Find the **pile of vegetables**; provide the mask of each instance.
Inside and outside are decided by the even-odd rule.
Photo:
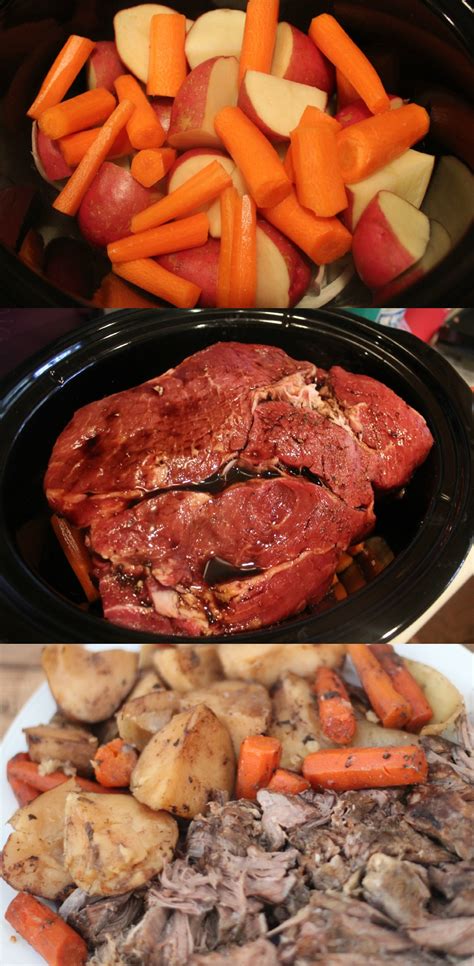
[[[106,248],[111,266],[93,300],[102,307],[149,306],[145,292],[178,307],[285,307],[297,304],[321,277],[319,267],[336,263],[345,282],[350,251],[360,279],[380,297],[388,285],[415,266],[422,275],[431,237],[429,217],[420,210],[433,170],[434,156],[411,150],[429,131],[429,117],[425,108],[387,94],[373,65],[331,15],[314,16],[307,35],[287,23],[278,23],[279,0],[249,0],[246,12],[221,9],[202,14],[194,23],[161,4],[146,4],[120,11],[115,18],[115,43],[72,35],[55,60],[27,114],[33,121],[33,153],[41,174],[60,188],[52,206],[59,212],[78,219],[80,230],[91,244]],[[30,234],[23,254],[30,265],[40,268],[42,242]],[[87,64],[89,90],[66,99],[67,92]],[[446,232],[436,229],[436,249],[451,246]]]

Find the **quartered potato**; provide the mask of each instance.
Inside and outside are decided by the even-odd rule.
[[[81,775],[88,775],[91,771],[91,761],[98,747],[98,739],[87,730],[69,725],[61,726],[53,724],[47,724],[23,729],[27,741],[30,758],[36,762],[51,760],[63,763],[70,763]]]
[[[154,654],[163,646],[158,644],[144,644],[140,646],[139,657],[139,667],[140,671],[147,671],[153,668],[153,662]]]
[[[364,717],[356,717],[357,719],[356,731],[353,739],[350,743],[351,746],[358,747],[372,747],[393,746],[411,744],[418,744],[419,740],[418,736],[399,729],[384,728],[380,723],[372,722]]]
[[[151,738],[141,755],[131,777],[130,789],[139,801],[156,810],[164,809],[184,818],[192,818],[202,810],[213,792],[220,790],[232,793],[235,771],[235,757],[230,734],[211,709],[202,704],[194,709],[175,715],[163,729]]]
[[[163,690],[164,686],[164,683],[155,670],[146,670],[138,679],[134,687],[128,696],[127,700],[131,700],[156,690]]]
[[[69,719],[92,723],[105,720],[113,714],[134,685],[137,676],[138,656],[133,652],[122,650],[110,650],[99,652],[92,652],[79,645],[48,645],[42,651],[42,663],[52,693],[63,714]]]
[[[186,692],[192,689],[205,687],[215,681],[222,679],[223,673],[217,649],[214,645],[185,645],[178,647],[161,649],[154,654],[154,663],[159,675],[163,678],[168,687],[179,692]]]
[[[164,864],[172,859],[178,836],[177,822],[167,812],[156,812],[141,804],[128,794],[99,794],[79,792],[68,795],[66,802],[64,840],[65,863],[74,883],[92,896],[117,895],[140,887],[160,872]]]
[[[219,657],[226,676],[232,679],[254,680],[270,688],[284,672],[290,671],[300,676],[313,678],[317,668],[322,665],[337,667],[342,664],[345,653],[345,645],[309,644],[295,644],[290,646],[278,644],[261,645],[257,644],[220,644],[218,648]]]
[[[289,672],[283,675],[272,696],[273,713],[272,722],[267,733],[281,741],[282,745],[281,767],[296,771],[301,770],[304,758],[309,754],[329,745],[328,741],[321,731],[316,703],[309,682],[293,673]]]
[[[420,662],[407,659],[403,659],[406,666],[423,691],[427,700],[434,712],[432,720],[421,729],[420,735],[433,735],[440,734],[454,723],[464,709],[464,701],[462,696],[452,683],[439,671]]]
[[[78,787],[73,778],[40,795],[32,802],[16,811],[9,821],[15,831],[9,836],[2,853],[2,876],[13,888],[52,900],[56,899],[74,880],[64,864],[64,815],[68,795]]]
[[[238,756],[241,743],[246,737],[264,733],[268,726],[271,716],[271,701],[266,688],[259,684],[225,680],[216,682],[207,688],[198,689],[181,696],[180,703],[181,710],[186,710],[199,704],[203,704],[210,708],[228,730],[232,740],[236,756]]]
[[[153,735],[162,729],[179,709],[179,697],[175,692],[163,690],[150,692],[125,703],[117,714],[117,724],[120,737],[133,745],[141,751]]]

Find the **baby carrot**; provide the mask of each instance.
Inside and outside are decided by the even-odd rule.
[[[276,151],[264,135],[243,112],[240,108],[229,106],[219,111],[214,120],[215,130],[240,170],[257,207],[269,207],[276,205],[291,193],[291,183]]]
[[[356,747],[348,749],[325,749],[308,755],[303,761],[303,774],[314,789],[325,788],[340,792],[368,788],[388,787],[424,783],[428,775],[428,767],[426,757],[422,748],[415,745],[389,747]]]
[[[271,779],[267,787],[268,790],[288,795],[295,795],[307,790],[311,787],[309,782],[299,774],[283,769],[277,768],[273,774]]]
[[[346,76],[357,92],[374,114],[389,110],[389,98],[376,71],[368,59],[347,34],[334,17],[328,14],[321,14],[312,20],[309,31],[309,35],[315,44],[328,59]]]
[[[56,537],[67,560],[78,580],[88,601],[92,602],[98,599],[99,594],[90,577],[91,567],[91,558],[86,548],[82,531],[74,527],[64,518],[54,514],[51,518],[51,525]]]
[[[117,738],[98,748],[92,763],[96,779],[103,786],[110,788],[121,788],[129,786],[132,772],[138,760],[138,756],[134,749],[121,738]]]
[[[46,76],[34,101],[27,113],[30,118],[37,120],[43,112],[59,103],[67,92],[87,60],[95,46],[94,42],[77,35],[71,35],[66,42]]]
[[[9,783],[19,806],[22,807],[37,798],[40,793],[32,786],[16,778],[10,778]]]
[[[221,192],[225,188],[232,183],[231,177],[219,162],[215,160],[190,178],[174,191],[132,218],[131,225],[132,232],[140,232],[150,228],[157,227],[175,218],[190,214],[208,202],[214,200]]]
[[[131,261],[142,258],[153,257],[204,245],[208,239],[209,221],[206,213],[201,212],[192,216],[129,236],[109,244],[107,250],[110,261],[114,263]]]
[[[248,737],[241,744],[239,756],[235,794],[236,798],[255,799],[258,790],[267,786],[280,761],[282,752],[282,746],[280,740],[267,736],[257,735]]]
[[[95,88],[48,109],[40,116],[38,124],[44,135],[54,140],[61,138],[79,131],[99,125],[109,117],[115,108],[116,101],[113,95],[104,88]]]
[[[230,308],[246,308],[255,307],[257,283],[257,252],[256,229],[256,212],[255,203],[249,195],[245,194],[238,202],[233,228],[230,297]]]
[[[400,156],[428,132],[430,122],[428,112],[422,107],[415,104],[409,104],[363,120],[343,129],[337,136],[339,166],[344,182],[350,184],[365,179]]]
[[[76,168],[96,138],[101,129],[99,127],[74,133],[59,139],[58,144],[64,159],[70,168]],[[131,155],[134,149],[129,140],[126,130],[124,128],[119,134],[112,146],[106,158],[110,160]]]
[[[402,657],[396,653],[390,644],[374,644],[371,648],[384,670],[389,676],[397,692],[409,701],[412,709],[412,714],[405,728],[409,732],[417,732],[433,718],[433,710],[427,700],[423,691],[408,669]]]
[[[291,142],[287,149],[285,157],[283,164],[285,170],[292,184],[296,183],[295,182],[295,173],[292,155]]]
[[[158,149],[144,149],[140,151],[133,157],[131,165],[131,174],[139,183],[148,188],[160,181],[168,172],[176,159],[176,150],[169,148],[160,148]]]
[[[69,780],[69,777],[60,771],[51,772],[47,774],[41,774],[37,763],[30,760],[28,755],[25,759],[19,760],[21,756],[15,756],[9,762],[7,768],[8,780],[17,779],[29,785],[39,792],[45,792]],[[75,775],[75,782],[85,791],[99,793],[103,793],[103,787],[97,783]]]
[[[119,101],[131,101],[135,109],[127,124],[127,131],[131,144],[138,150],[150,148],[159,148],[165,141],[165,132],[156,113],[136,79],[131,75],[121,75],[114,82]]]
[[[103,308],[148,308],[155,307],[154,303],[137,292],[118,278],[113,273],[109,273],[103,278],[99,289],[95,292],[93,300],[94,305]]]
[[[18,893],[10,903],[5,912],[5,919],[34,950],[51,966],[84,966],[89,954],[86,942],[55,912],[48,906],[38,901],[34,896],[24,893]]]
[[[112,265],[114,272],[122,278],[152,294],[159,298],[167,301],[179,308],[194,308],[198,301],[202,290],[196,285],[168,271],[151,259],[139,259],[131,261]]]
[[[186,19],[184,15],[177,13],[159,14],[152,16],[150,30],[150,43],[149,70],[147,88],[147,95],[175,97],[183,83],[186,77],[185,39],[186,35]]]
[[[330,115],[313,105],[308,105],[304,111],[297,126],[297,129],[309,127],[312,127],[321,123],[325,124],[336,133],[341,130],[341,125],[336,118]]]
[[[118,105],[106,122],[63,189],[52,204],[54,208],[66,214],[75,215],[85,194],[119,134],[123,129],[134,112],[134,105],[129,101],[124,101]]]
[[[338,167],[338,148],[334,131],[325,121],[309,126],[298,127],[291,135],[291,157],[295,175],[296,188],[298,199],[301,205],[313,211],[315,215],[322,217],[330,217],[345,209],[348,203],[345,187]]]
[[[364,689],[375,712],[380,719],[384,727],[395,728],[403,728],[410,719],[412,711],[410,703],[395,689],[388,674],[384,671],[373,651],[366,644],[350,644],[348,648],[348,652],[354,664]]]
[[[221,226],[221,236],[219,254],[218,281],[217,290],[217,307],[227,308],[231,306],[230,298],[232,274],[232,258],[234,231],[234,225],[240,201],[237,189],[231,185],[224,189],[220,196]]]
[[[290,195],[277,205],[273,207],[263,209],[262,216],[277,228],[297,245],[317,264],[327,264],[341,257],[350,250],[352,243],[352,237],[337,218],[320,218],[300,205],[294,191]]]
[[[248,0],[246,13],[244,34],[240,57],[239,76],[239,86],[242,81],[247,70],[254,70],[266,73],[271,73],[272,63],[278,23],[279,9],[279,0]]]
[[[328,667],[320,667],[317,671],[313,689],[317,698],[319,717],[323,733],[329,738],[338,744],[347,744],[353,739],[356,728],[356,721],[348,693],[343,682],[337,673]]]
[[[336,69],[337,101],[338,112],[344,107],[359,99],[359,95],[354,87],[341,70]]]

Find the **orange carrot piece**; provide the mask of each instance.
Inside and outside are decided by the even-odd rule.
[[[350,644],[348,648],[348,652],[354,664],[364,689],[375,712],[385,728],[403,728],[411,718],[412,711],[410,703],[395,689],[388,674],[384,671],[372,650],[366,644]]]
[[[69,776],[65,775],[62,771],[57,771],[46,774],[40,774],[38,763],[32,762],[27,755],[26,759],[18,760],[20,756],[16,756],[8,762],[7,770],[8,780],[17,779],[29,785],[40,792],[45,792],[69,780]],[[74,780],[84,791],[98,793],[104,793],[104,787],[95,782],[75,775]]]
[[[9,782],[18,804],[21,807],[28,804],[40,795],[39,791],[32,786],[16,778],[10,778]]]
[[[327,667],[320,667],[317,671],[313,689],[317,698],[319,717],[323,733],[330,739],[338,744],[347,744],[353,739],[356,728],[356,721],[349,696],[342,680],[335,671]]]
[[[428,767],[426,757],[422,748],[415,745],[389,747],[356,747],[348,749],[325,749],[308,755],[303,761],[303,774],[314,789],[325,788],[340,792],[368,788],[388,787],[424,783],[428,776]]]
[[[326,122],[316,122],[310,127],[300,127],[291,133],[292,164],[295,172],[296,189],[299,203],[320,217],[332,217],[347,207],[348,201],[344,183],[339,170],[338,161],[338,148],[335,133]]]
[[[144,149],[140,151],[133,157],[131,165],[131,174],[139,183],[148,188],[160,181],[168,172],[176,159],[176,150],[169,148],[161,148],[159,149]]]
[[[408,700],[412,709],[412,714],[405,728],[408,732],[416,733],[433,718],[433,711],[422,689],[410,672],[402,657],[396,653],[391,644],[375,644],[371,648],[383,669],[389,676],[397,692]]]
[[[34,229],[29,229],[24,238],[18,253],[18,258],[32,268],[38,271],[42,271],[44,262],[44,244],[42,236]]]
[[[44,135],[54,140],[102,124],[112,113],[116,105],[115,97],[104,88],[96,88],[53,106],[42,113],[38,121],[39,126]]]
[[[99,594],[90,577],[91,565],[91,558],[85,546],[83,534],[65,519],[54,514],[51,518],[51,525],[60,545],[86,596],[87,600],[91,602],[98,599]]]
[[[240,57],[239,74],[239,86],[242,81],[247,70],[254,70],[266,73],[271,73],[272,63],[278,23],[279,9],[279,0],[248,0],[246,13],[244,34]]]
[[[352,236],[337,218],[320,218],[300,205],[294,190],[289,197],[284,199],[279,205],[263,209],[262,216],[277,228],[297,245],[317,264],[327,264],[341,257],[350,250],[352,243]]]
[[[337,68],[336,73],[337,101],[338,111],[357,100],[359,100],[359,95],[355,88],[342,71]]]
[[[275,770],[280,762],[282,751],[281,742],[276,738],[260,735],[247,737],[241,744],[238,763],[235,795],[237,799],[243,798],[254,800],[259,789],[267,786]]]
[[[184,15],[177,13],[159,14],[152,16],[150,30],[150,44],[149,71],[147,87],[148,96],[162,96],[175,97],[186,78],[187,66],[185,53],[186,19]]]
[[[146,298],[126,284],[111,272],[105,276],[102,280],[100,288],[95,293],[93,299],[94,305],[103,308],[156,308],[155,303]]]
[[[112,265],[114,272],[122,278],[152,294],[159,298],[169,302],[179,308],[194,308],[200,298],[201,290],[197,285],[168,271],[151,259],[139,259]]]
[[[76,35],[71,35],[68,39],[52,65],[41,86],[38,94],[27,113],[30,118],[37,120],[44,111],[58,104],[67,92],[87,60],[95,46],[95,43],[83,37]]]
[[[227,150],[240,170],[255,202],[258,207],[270,207],[276,205],[291,193],[291,183],[277,153],[266,137],[239,108],[229,106],[218,112],[214,120],[215,131],[224,143]]]
[[[321,123],[325,124],[336,133],[342,129],[342,125],[338,122],[336,118],[330,115],[313,105],[308,105],[304,111],[297,126],[297,129],[309,127],[312,127]]]
[[[134,112],[127,123],[127,132],[131,143],[136,150],[161,147],[165,140],[165,132],[156,113],[136,79],[131,75],[122,75],[113,82],[120,102],[131,101],[135,108]]]
[[[153,257],[169,253],[202,246],[208,241],[209,221],[207,213],[201,212],[192,216],[129,236],[109,244],[107,250],[108,256],[111,262],[115,263],[132,261],[138,259]]]
[[[288,795],[296,795],[311,788],[309,781],[300,775],[285,769],[276,769],[267,787],[268,790]]]
[[[98,748],[92,763],[96,779],[102,785],[108,788],[121,788],[129,786],[132,772],[138,760],[138,756],[134,749],[121,738],[117,738]]]
[[[234,225],[240,200],[237,189],[231,185],[224,189],[220,196],[221,226],[221,235],[219,255],[217,298],[217,307],[226,308],[231,307],[230,297],[232,274],[232,260]]]
[[[5,915],[6,920],[33,949],[51,966],[84,966],[88,958],[88,948],[86,943],[78,933],[74,930],[55,912],[48,906],[40,902],[32,895],[25,893],[18,893],[10,903],[6,910]]]
[[[343,129],[337,136],[339,166],[344,182],[350,184],[364,179],[400,156],[414,144],[424,137],[429,130],[430,120],[428,113],[423,107],[415,104],[407,104],[396,109],[370,117]]]
[[[320,50],[349,80],[359,95],[374,114],[389,110],[390,104],[389,98],[377,73],[372,65],[365,55],[344,30],[333,16],[326,14],[321,14],[312,20],[309,31],[309,35],[315,44]]]
[[[53,207],[61,212],[72,216],[76,214],[85,194],[119,134],[123,130],[134,111],[134,105],[129,101],[124,101],[117,106],[100,131],[69,180],[54,202]]]
[[[245,194],[237,202],[233,231],[230,294],[230,308],[248,308],[255,307],[257,282],[257,259],[256,212],[255,203],[249,195]]]
[[[135,233],[160,226],[169,221],[190,214],[203,205],[217,198],[224,189],[232,183],[231,177],[219,162],[215,160],[190,178],[174,191],[133,217],[131,223],[131,230]]]
[[[296,183],[295,182],[295,173],[292,154],[291,142],[287,149],[285,157],[283,164],[285,170],[292,184]]]
[[[89,148],[94,142],[101,128],[94,128],[72,134],[58,140],[58,145],[65,160],[69,167],[73,168],[77,167]],[[122,129],[108,152],[107,159],[110,160],[127,156],[133,153],[133,149],[125,129]]]

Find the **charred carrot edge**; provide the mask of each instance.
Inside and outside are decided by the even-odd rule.
[[[138,756],[134,749],[121,738],[117,738],[98,748],[92,763],[96,779],[102,785],[108,788],[121,788],[129,786],[132,772],[138,760]]]
[[[406,104],[395,110],[389,110],[385,113],[370,117],[342,129],[337,136],[338,158],[342,178],[346,184],[352,184],[364,179],[400,156],[426,135],[429,129],[430,121],[427,111],[417,104]]]
[[[138,82],[132,75],[121,75],[113,82],[120,102],[130,101],[134,106],[135,110],[127,122],[127,132],[131,143],[136,150],[161,147],[165,140],[165,132],[157,115]]]
[[[30,760],[28,754],[26,757],[19,760],[19,756],[15,756],[8,764],[7,769],[8,780],[17,779],[29,785],[40,792],[48,791],[69,780],[69,776],[65,775],[62,771],[57,771],[46,774],[41,774],[37,763]],[[97,793],[104,793],[105,790],[102,785],[75,775],[74,778],[75,782],[80,786],[83,791]]]
[[[80,530],[71,526],[66,519],[53,514],[51,518],[51,525],[60,545],[86,596],[87,600],[91,602],[99,598],[99,594],[90,577],[91,559],[85,546],[83,536]]]
[[[112,268],[115,274],[161,299],[165,300],[179,308],[194,308],[201,296],[201,289],[195,284],[168,271],[152,259],[144,258],[127,262],[113,263]]]
[[[186,78],[187,69],[185,52],[186,20],[184,15],[177,13],[159,14],[152,17],[150,31],[150,46],[149,69],[147,88],[147,95],[175,97]]]
[[[325,749],[308,755],[303,761],[303,774],[308,780],[313,788],[322,788],[331,789],[337,792],[367,788],[390,787],[422,783],[427,780],[428,768],[426,757],[422,748],[415,745],[406,746],[339,749]]]
[[[116,105],[116,99],[110,92],[102,88],[95,88],[48,109],[39,117],[38,124],[44,135],[54,140],[100,125],[111,115]]]
[[[321,14],[312,20],[309,31],[309,35],[315,44],[328,59],[344,74],[367,105],[374,114],[385,111],[389,109],[389,98],[375,69],[365,55],[344,30],[335,18],[327,14]]]
[[[403,728],[410,719],[412,712],[411,704],[400,694],[394,688],[390,678],[381,666],[375,655],[366,644],[349,644],[348,652],[355,666],[363,687],[375,712],[380,719],[384,727]]]
[[[242,743],[239,755],[235,794],[237,799],[242,798],[254,800],[259,789],[267,786],[280,761],[282,752],[282,746],[280,740],[267,736],[258,735],[246,738]]]
[[[76,35],[71,35],[66,42],[43,81],[38,94],[27,113],[30,118],[37,120],[45,110],[58,104],[67,92],[87,60],[95,46],[95,43],[83,37]]]
[[[215,130],[242,174],[252,197],[258,207],[269,207],[277,204],[289,195],[291,190],[291,183],[275,149],[264,135],[239,107],[228,106],[219,111],[214,119]]]
[[[182,217],[190,214],[203,205],[217,198],[224,189],[232,183],[231,177],[219,162],[214,160],[191,177],[178,188],[154,204],[145,209],[133,217],[131,223],[131,232],[136,233],[160,226],[173,219]]]
[[[256,302],[257,274],[256,208],[253,199],[247,194],[238,199],[233,230],[230,292],[230,307],[241,308],[254,307]]]
[[[144,231],[110,243],[107,248],[108,257],[112,263],[125,262],[143,258],[154,257],[161,255],[202,246],[208,241],[209,221],[207,213],[201,212],[194,215]]]
[[[347,744],[353,739],[356,729],[356,720],[349,696],[342,680],[335,671],[327,667],[320,667],[317,671],[313,689],[317,698],[318,710],[322,731],[329,738],[339,744]]]
[[[279,0],[248,0],[246,13],[244,33],[239,63],[239,86],[242,81],[247,70],[254,70],[266,73],[271,72],[278,22],[279,10]]]
[[[236,188],[231,185],[224,189],[220,196],[221,228],[221,236],[219,254],[217,297],[217,307],[226,308],[232,307],[230,299],[232,272],[232,250],[234,234],[234,225],[239,204],[239,196]]]
[[[433,719],[433,711],[423,691],[410,672],[401,656],[396,653],[391,644],[374,644],[371,648],[384,670],[389,676],[396,690],[409,701],[412,709],[411,717],[405,727],[408,732],[415,733]]]
[[[311,787],[309,781],[300,775],[285,769],[276,769],[267,787],[271,791],[278,792],[282,794],[295,795],[307,790]]]
[[[88,947],[84,940],[56,913],[49,907],[38,901],[34,896],[24,893],[18,893],[9,905],[5,913],[5,919],[34,950],[51,966],[84,966],[88,957]]]

